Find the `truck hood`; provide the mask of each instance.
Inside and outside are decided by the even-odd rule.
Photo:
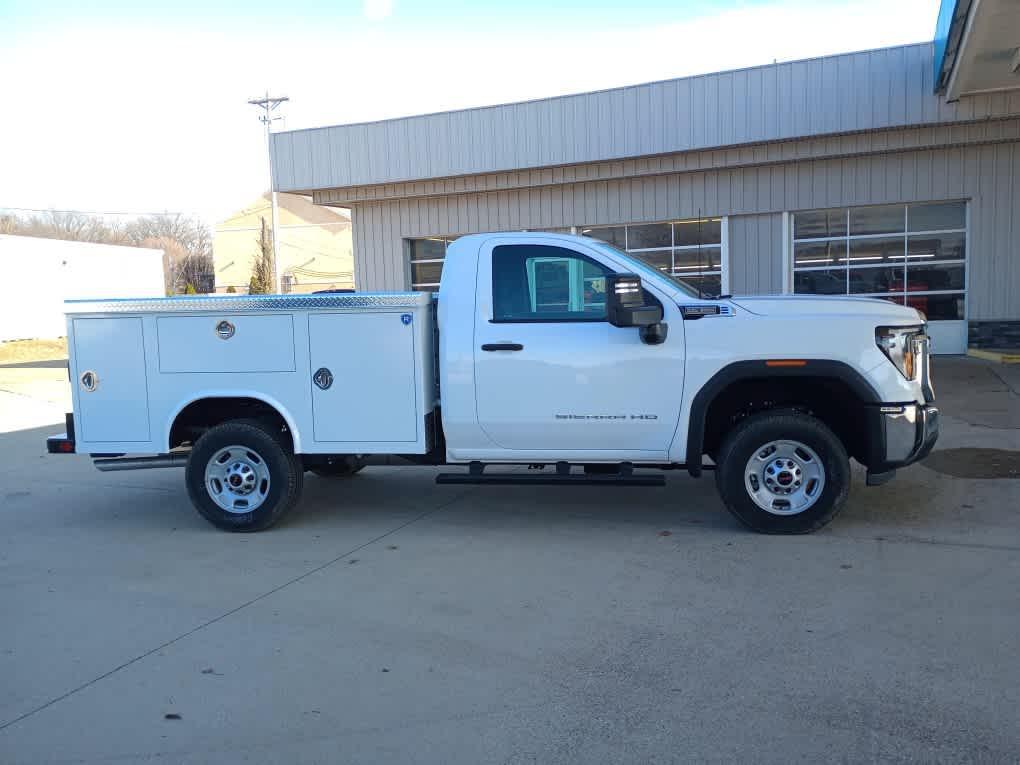
[[[731,298],[732,303],[754,314],[762,315],[851,316],[858,316],[905,323],[925,321],[924,317],[914,309],[879,299],[842,296],[786,295],[782,296],[752,296]]]

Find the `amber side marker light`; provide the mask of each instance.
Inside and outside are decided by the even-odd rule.
[[[765,362],[766,366],[773,367],[798,367],[807,366],[807,360],[783,359],[781,360],[769,360]]]

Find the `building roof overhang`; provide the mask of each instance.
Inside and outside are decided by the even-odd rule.
[[[942,0],[935,33],[934,80],[936,93],[942,93],[950,102],[966,96],[1020,89],[1020,4],[1015,0]]]

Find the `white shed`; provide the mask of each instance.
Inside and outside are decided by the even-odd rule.
[[[163,250],[0,234],[0,341],[36,338],[54,338],[66,335],[63,301],[70,299],[146,297],[159,297],[165,295],[163,261]]]

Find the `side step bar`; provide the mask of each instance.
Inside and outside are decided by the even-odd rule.
[[[100,471],[105,472],[162,468],[185,467],[188,460],[189,452],[176,452],[161,455],[145,457],[129,457],[93,458],[93,464]]]
[[[665,477],[661,474],[634,474],[632,465],[628,463],[619,466],[619,472],[605,472],[571,473],[569,463],[557,463],[555,473],[551,472],[524,473],[518,472],[484,473],[486,465],[480,463],[471,463],[467,473],[442,473],[436,476],[436,484],[536,485],[665,486]]]
[[[624,476],[609,474],[586,475],[582,474],[556,475],[533,475],[518,473],[496,473],[478,476],[460,473],[442,473],[436,476],[436,484],[479,484],[502,485],[592,485],[633,486],[665,486],[665,478],[661,475]]]

